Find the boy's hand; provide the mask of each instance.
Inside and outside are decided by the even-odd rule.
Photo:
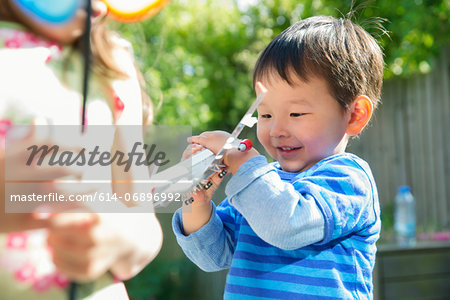
[[[196,206],[201,205],[205,203],[209,203],[211,201],[214,194],[218,188],[222,181],[227,171],[224,168],[225,172],[223,173],[224,174],[219,176],[219,173],[215,173],[207,179],[208,183],[206,187],[201,190],[195,192],[191,195],[194,200],[193,205]]]
[[[188,139],[188,142],[199,144],[209,149],[216,154],[222,147],[230,136],[230,134],[226,132],[222,131],[213,131],[209,132],[204,132],[198,136],[194,136]],[[241,165],[251,158],[260,154],[253,148],[246,152],[242,152],[236,149],[229,149],[224,156],[223,163],[228,166],[233,175],[235,174]]]
[[[197,136],[193,136],[189,138],[188,137],[188,142],[195,144],[198,144],[210,150],[215,154],[219,152],[230,136],[230,134],[224,131],[206,131]]]
[[[196,192],[192,196],[194,200],[194,206],[198,206],[202,204],[207,203],[211,200],[214,193],[217,189],[224,177],[227,172],[226,168],[220,175],[216,173],[209,177],[208,180],[210,183],[209,187]],[[194,154],[201,151],[206,148],[199,144],[191,144],[184,150],[182,157],[182,161],[188,158]],[[192,137],[187,140],[191,141]],[[216,152],[220,150],[221,146]],[[211,148],[210,150],[214,152]],[[198,136],[193,138],[200,137]],[[205,136],[201,137],[204,138]]]
[[[208,223],[211,217],[212,208],[211,201],[214,193],[220,184],[225,174],[220,175],[217,172],[207,179],[211,183],[207,189],[203,189],[192,194],[193,202],[189,204],[184,203],[182,216],[183,222],[183,230],[185,235],[189,235],[194,232],[198,231],[201,227]],[[187,147],[183,154],[182,159],[186,159],[197,152],[206,148],[204,146],[208,145],[210,150],[215,153],[219,151],[225,142],[229,135],[224,132],[218,132],[217,134],[210,132],[206,133],[203,133],[199,136],[192,137],[187,140],[192,143],[194,143]]]

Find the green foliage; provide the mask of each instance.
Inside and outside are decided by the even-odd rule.
[[[437,56],[444,46],[447,46],[450,40],[449,22],[450,8],[450,1],[446,0],[396,0],[394,1],[377,1],[373,3],[373,7],[370,7],[364,11],[363,17],[368,18],[374,16],[379,16],[388,20],[385,26],[389,32],[389,36],[381,36],[381,43],[384,48],[386,65],[385,78],[389,78],[395,76],[401,76],[406,77],[418,73],[429,73],[434,63],[433,59]]]
[[[228,128],[240,118],[240,113],[251,102],[252,96],[250,69],[256,56],[255,52],[249,53],[248,46],[250,42],[240,18],[240,14],[234,5],[225,5],[218,1],[205,6],[205,1],[173,1],[163,13],[145,23],[138,24],[132,27],[126,27],[124,33],[127,38],[133,41],[136,53],[141,59],[141,68],[150,87],[150,96],[155,100],[161,99],[163,108],[156,116],[156,123],[173,124],[191,124],[194,129],[217,128]]]
[[[379,243],[386,243],[395,242],[394,220],[394,214],[395,204],[393,201],[386,204],[381,207],[381,216],[382,230]]]
[[[313,15],[324,14],[340,17],[350,11],[351,7],[356,8],[356,14],[351,18],[377,37],[385,52],[386,69],[385,77],[406,76],[420,72],[428,72],[433,65],[433,59],[449,41],[449,22],[450,0],[390,0],[364,1],[362,6],[358,3],[362,1],[322,0],[296,1],[282,0],[249,1],[255,3],[245,8],[237,5],[248,1],[234,0],[211,1],[201,0],[173,0],[159,15],[144,22],[123,25],[119,28],[123,35],[132,42],[142,70],[149,87],[149,93],[156,105],[161,107],[156,114],[156,123],[163,124],[191,125],[195,132],[211,129],[231,130],[238,121],[255,96],[252,87],[252,69],[258,55],[271,39],[294,22]],[[384,35],[377,18],[384,18],[389,20],[383,24],[390,36]]]
[[[437,56],[440,50],[450,42],[449,20],[450,10],[450,1],[446,0],[379,0],[375,1],[333,0],[293,1],[273,0],[271,1],[259,1],[262,5],[254,6],[247,12],[258,26],[265,28],[269,27],[276,33],[302,18],[314,15],[331,15],[337,17],[347,16],[350,11],[354,11],[350,19],[359,24],[379,40],[380,45],[384,48],[386,65],[385,78],[396,76],[408,76],[418,73],[426,73],[430,71],[433,65],[433,58]],[[280,22],[288,19],[289,22]]]
[[[192,287],[192,279],[194,275],[195,266],[191,262],[186,263],[186,259],[172,260],[157,258],[135,277],[126,282],[126,286],[130,299],[135,300],[149,300],[153,299],[166,300],[189,299],[195,299],[195,291]]]

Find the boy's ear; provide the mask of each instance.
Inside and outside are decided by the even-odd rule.
[[[346,133],[351,136],[357,135],[362,131],[369,121],[372,115],[373,111],[373,105],[371,101],[366,95],[361,95],[356,97],[350,107],[350,118],[347,126]]]

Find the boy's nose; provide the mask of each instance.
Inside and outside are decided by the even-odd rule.
[[[270,132],[270,136],[273,137],[285,137],[289,135],[289,132],[287,127],[284,121],[279,119],[277,120],[273,120]]]

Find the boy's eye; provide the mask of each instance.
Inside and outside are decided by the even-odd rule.
[[[290,113],[290,116],[293,117],[299,117],[304,114],[301,113]]]
[[[271,118],[271,115],[269,114],[262,114],[261,113],[260,118]]]

